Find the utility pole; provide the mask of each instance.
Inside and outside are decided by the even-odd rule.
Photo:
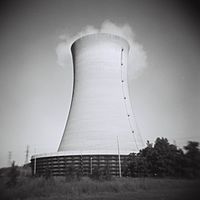
[[[117,135],[117,140],[118,154],[119,168],[119,177],[121,177],[121,160],[120,155],[119,142],[118,137]]]
[[[28,162],[29,154],[29,146],[27,145],[26,151],[25,164],[29,163]]]
[[[92,163],[92,157],[90,157],[90,173],[92,176],[92,166],[93,168]]]

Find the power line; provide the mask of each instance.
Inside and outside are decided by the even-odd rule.
[[[136,122],[135,123],[136,126],[134,126],[133,122],[135,119],[130,120],[132,119],[130,118],[133,118],[133,111],[132,111],[130,102],[128,102],[129,101],[130,101],[129,95],[127,91],[127,88],[123,85],[126,84],[127,84],[127,79],[125,83],[125,81],[124,72],[122,71],[126,70],[126,67],[123,62],[123,49],[121,49],[121,62],[120,66],[121,70],[121,85],[122,91],[124,102],[126,114],[128,118],[128,121],[131,133],[133,135],[133,139],[135,143],[136,149],[139,150],[138,141],[137,141],[134,129],[134,127],[136,128],[138,133],[140,137],[141,142],[143,142],[142,138],[140,134],[139,129]],[[129,105],[127,104],[129,103]],[[128,98],[128,101],[127,100]]]

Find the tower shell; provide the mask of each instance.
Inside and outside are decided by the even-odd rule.
[[[134,138],[134,119],[129,96],[127,77],[127,66],[129,47],[128,42],[122,38],[114,35],[100,33],[102,34],[96,34],[88,35],[77,40],[73,44],[71,48],[73,61],[73,92],[70,110],[65,129],[58,151],[63,151],[74,154],[117,154],[117,141],[119,141],[120,153],[127,155],[136,150]]]

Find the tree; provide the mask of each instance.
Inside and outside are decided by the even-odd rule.
[[[192,178],[195,177],[200,177],[200,155],[199,144],[198,142],[190,141],[189,141],[187,145],[183,148],[186,150],[185,157],[185,172],[187,176]]]
[[[157,157],[156,167],[157,167],[159,177],[160,176],[175,176],[176,174],[176,172],[175,167],[177,162],[176,159],[177,156],[176,156],[179,152],[176,146],[172,144],[169,144],[167,138],[157,138],[155,142],[154,149],[156,153]]]
[[[127,163],[127,169],[123,169],[125,175],[127,175],[133,177],[137,176],[136,171],[136,155],[135,153],[131,153],[128,158]]]
[[[185,151],[186,149],[186,155],[192,158],[194,158],[199,155],[199,151],[200,153],[198,146],[199,148],[199,142],[189,141],[187,145],[185,146],[184,147]]]
[[[145,158],[145,168],[147,169],[145,169],[147,176],[155,176],[153,175],[157,174],[157,170],[156,166],[157,158],[156,152],[154,151],[153,144],[149,143],[149,141],[147,141],[147,147],[141,150],[140,151],[137,155],[137,157],[140,156],[140,157]]]

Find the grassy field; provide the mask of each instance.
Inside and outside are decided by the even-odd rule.
[[[96,181],[85,177],[80,180],[66,181],[65,178],[56,177],[46,180],[43,178],[19,177],[18,181],[16,186],[11,188],[6,187],[6,179],[0,179],[0,200],[9,200],[13,199],[18,200],[20,199],[33,200],[91,200],[95,199],[100,200],[119,200],[117,199],[130,200],[132,199],[137,200],[184,200],[195,199],[199,196],[200,184],[199,180],[166,179],[142,178],[115,178],[109,181]]]

